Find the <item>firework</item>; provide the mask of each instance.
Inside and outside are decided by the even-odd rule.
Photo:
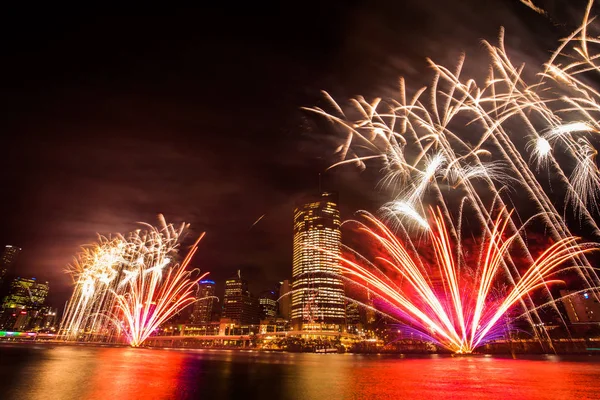
[[[453,252],[453,244],[441,209],[431,212],[432,220],[429,224],[428,235],[435,257],[435,266],[429,265],[413,251],[415,247],[408,238],[400,239],[384,224],[369,214],[364,213],[365,223],[354,221],[376,246],[383,249],[371,263],[366,257],[340,257],[343,273],[370,293],[389,305],[387,313],[395,316],[425,337],[454,352],[468,353],[502,333],[503,327],[498,323],[508,310],[531,292],[548,284],[561,283],[554,277],[566,268],[560,268],[564,263],[594,249],[589,246],[578,245],[573,237],[563,239],[550,246],[538,256],[530,266],[522,273],[508,293],[500,298],[492,296],[492,290],[500,274],[502,262],[508,255],[508,250],[519,234],[506,237],[508,222],[501,211],[493,222],[480,247],[479,264],[477,268],[459,268],[457,261],[464,255]]]
[[[399,94],[396,99],[367,101],[362,96],[352,100],[350,113],[325,92],[325,96],[332,106],[332,113],[317,107],[307,109],[331,120],[346,136],[336,152],[340,159],[334,166],[352,163],[364,168],[375,159],[383,162],[381,186],[389,190],[392,198],[380,209],[383,217],[394,230],[427,229],[426,212],[428,204],[439,205],[447,221],[459,220],[448,226],[449,235],[457,240],[461,217],[451,218],[466,205],[471,208],[479,224],[489,234],[490,211],[496,206],[503,210],[507,232],[515,236],[514,241],[533,266],[535,260],[528,248],[524,233],[519,231],[517,222],[539,213],[552,239],[559,243],[572,237],[567,210],[573,210],[572,217],[600,238],[600,231],[594,213],[598,213],[598,197],[600,193],[600,173],[596,164],[595,136],[599,132],[600,94],[589,82],[588,75],[600,73],[600,66],[596,65],[600,55],[593,50],[600,40],[590,35],[592,1],[590,1],[580,27],[565,39],[540,72],[540,81],[529,85],[524,79],[524,66],[513,66],[504,47],[504,30],[500,32],[498,45],[482,42],[490,55],[489,76],[482,82],[463,76],[464,55],[451,70],[428,59],[435,74],[431,85],[408,95],[404,79],[400,80]],[[575,270],[585,287],[598,287],[600,278],[584,256],[574,248],[567,247],[582,268]],[[511,285],[515,286],[521,275],[511,257],[501,259],[501,265]],[[533,311],[527,316],[532,326],[541,323],[530,297],[525,293],[519,297],[520,306]],[[510,218],[505,210],[513,207],[513,194],[529,215],[514,214]],[[556,201],[550,198],[553,189],[564,193],[564,214],[558,211]],[[542,290],[553,305],[551,293],[542,280]],[[535,8],[530,0],[523,3]]]
[[[87,247],[80,253],[70,271],[74,277],[75,288],[62,321],[60,333],[65,340],[104,341],[124,335],[131,346],[138,347],[162,324],[178,312],[195,301],[193,294],[198,281],[208,274],[200,275],[197,270],[187,270],[190,261],[197,250],[197,246],[203,235],[201,235],[181,263],[175,263],[181,237],[187,227],[184,223],[177,230],[161,217],[162,227],[158,228],[145,224],[146,230],[137,230],[126,235],[117,235],[113,238],[101,237],[96,245]]]
[[[125,283],[124,293],[118,294],[113,291],[116,301],[116,320],[121,321],[120,326],[126,335],[131,346],[138,347],[162,324],[179,311],[196,301],[193,295],[199,281],[205,277],[207,273],[201,275],[195,278],[191,278],[193,271],[186,270],[191,259],[197,250],[197,246],[203,235],[201,235],[181,264],[166,268],[172,262],[167,256],[162,259],[151,259],[149,263],[139,262],[133,265],[128,279]]]

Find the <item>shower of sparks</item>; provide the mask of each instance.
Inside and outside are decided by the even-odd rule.
[[[61,324],[60,335],[66,340],[99,341],[110,341],[124,335],[132,347],[140,346],[159,326],[181,310],[195,301],[194,293],[198,282],[207,275],[187,269],[201,239],[202,234],[181,263],[175,262],[179,248],[180,239],[188,225],[182,224],[178,230],[172,224],[167,224],[161,216],[162,228],[158,228],[145,224],[146,230],[137,230],[126,235],[117,235],[113,238],[101,237],[96,245],[84,247],[70,270],[75,282],[75,290],[69,302]]]
[[[426,219],[421,216],[414,207],[406,202],[402,201],[395,201],[386,204],[382,207],[382,211],[384,211],[385,219],[394,221],[396,219],[406,218],[410,221],[414,222],[421,227],[425,229],[429,229],[429,225]]]
[[[489,74],[482,82],[464,75],[465,56],[461,57],[455,68],[449,68],[428,60],[434,74],[431,85],[411,94],[401,78],[397,98],[368,100],[360,96],[352,100],[348,111],[325,92],[325,97],[331,105],[331,111],[317,107],[307,109],[334,122],[345,137],[335,153],[341,159],[331,167],[354,164],[364,168],[375,162],[383,171],[379,186],[390,192],[391,198],[380,210],[382,217],[392,228],[425,231],[431,228],[423,215],[428,205],[439,206],[447,221],[458,220],[448,227],[448,234],[455,239],[461,228],[462,218],[451,218],[468,206],[478,225],[492,234],[489,228],[490,210],[514,208],[515,201],[523,215],[504,213],[506,232],[514,236],[513,242],[534,266],[536,261],[518,227],[519,221],[540,214],[550,238],[558,244],[573,237],[567,222],[574,219],[595,237],[600,237],[598,222],[600,187],[600,173],[596,161],[600,114],[600,92],[591,85],[600,73],[600,40],[591,33],[598,28],[591,13],[594,2],[590,0],[580,27],[563,40],[538,73],[539,81],[531,83],[525,81],[525,65],[513,65],[504,46],[504,29],[500,31],[498,45],[482,42],[490,58]],[[582,285],[589,288],[600,286],[600,278],[582,253],[570,245],[565,247],[580,266],[575,270]],[[517,300],[523,308],[532,310],[527,315],[532,328],[541,322],[527,290]],[[511,284],[515,285],[520,275],[518,267],[510,257],[500,263]],[[542,280],[541,289],[552,305],[554,299],[546,284]],[[551,198],[553,190],[564,194],[564,200]],[[521,1],[537,12],[544,13],[530,1]],[[556,316],[563,318],[557,307],[553,305]]]
[[[550,144],[546,138],[542,137],[538,137],[531,142],[529,147],[532,148],[531,153],[531,161],[536,167],[538,171],[542,168],[547,168],[548,159],[551,154],[552,148]]]
[[[456,253],[441,209],[431,210],[432,221],[429,225],[429,238],[436,260],[434,265],[429,265],[411,250],[416,247],[408,243],[410,239],[400,239],[381,222],[369,214],[364,213],[365,223],[358,222],[360,229],[381,250],[370,262],[367,257],[340,257],[342,272],[388,306],[386,314],[394,316],[424,337],[456,353],[470,353],[478,347],[503,334],[505,327],[499,323],[509,310],[529,293],[546,285],[561,283],[555,276],[567,268],[561,267],[576,256],[592,251],[593,247],[577,245],[577,238],[570,237],[560,240],[543,251],[520,276],[505,296],[499,297],[492,296],[492,291],[500,273],[502,263],[508,255],[509,248],[518,236],[518,232],[506,238],[509,218],[503,218],[504,211],[489,225],[489,232],[481,243],[479,259],[481,263],[476,270],[459,268],[456,261],[462,256]]]

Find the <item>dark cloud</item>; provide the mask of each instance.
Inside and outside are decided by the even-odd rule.
[[[291,275],[291,224],[293,204],[305,194],[318,190],[318,173],[322,171],[324,187],[340,191],[343,216],[347,218],[358,208],[374,209],[385,200],[385,193],[374,191],[376,170],[361,172],[351,167],[323,172],[332,163],[337,140],[328,126],[299,108],[323,103],[318,90],[324,89],[341,99],[356,95],[394,96],[400,74],[408,77],[412,89],[430,80],[425,56],[452,66],[462,51],[469,52],[469,73],[487,69],[480,39],[494,40],[501,25],[507,27],[507,46],[520,62],[539,63],[552,48],[555,39],[569,31],[569,25],[554,27],[552,19],[538,15],[517,1],[413,1],[333,2],[329,6],[304,5],[302,9],[280,11],[279,15],[239,16],[194,10],[177,16],[38,19],[24,15],[8,18],[2,26],[3,65],[0,79],[3,135],[0,179],[3,185],[1,242],[20,245],[25,249],[18,270],[50,280],[58,302],[67,296],[69,278],[62,272],[81,244],[92,242],[97,232],[104,234],[132,230],[136,221],[153,222],[160,211],[172,222],[190,221],[194,233],[208,232],[194,263],[221,280],[240,268],[248,272],[255,293]],[[265,217],[251,229],[252,224],[264,213]],[[553,10],[563,10],[550,1]]]

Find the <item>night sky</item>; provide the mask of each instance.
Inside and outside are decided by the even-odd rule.
[[[4,13],[1,28],[1,140],[0,177],[2,183],[0,243],[18,245],[24,249],[15,272],[51,281],[51,300],[59,306],[70,294],[70,279],[64,271],[81,244],[93,242],[97,233],[125,232],[136,228],[136,221],[156,222],[159,211],[171,222],[190,222],[193,234],[208,232],[192,265],[211,272],[212,279],[222,280],[241,268],[255,293],[291,276],[292,212],[294,204],[304,195],[318,191],[318,173],[337,160],[332,155],[340,139],[318,117],[300,109],[304,106],[325,105],[319,90],[325,89],[340,101],[356,95],[393,97],[399,76],[405,76],[412,90],[424,85],[431,77],[425,58],[451,66],[464,50],[467,54],[467,71],[476,75],[488,70],[480,39],[494,40],[501,25],[505,27],[507,47],[513,58],[537,67],[555,46],[556,39],[570,33],[584,8],[573,4],[572,10],[553,1],[538,2],[550,12],[545,18],[516,1],[389,1],[328,2],[328,6],[307,2],[295,3],[294,9],[253,9],[254,15],[237,15],[231,10],[182,10],[167,17],[41,17]],[[376,187],[377,167],[362,173],[350,166],[323,173],[323,189],[339,191],[343,218],[362,208],[373,211],[387,199]],[[251,229],[252,224],[264,213],[265,217]]]

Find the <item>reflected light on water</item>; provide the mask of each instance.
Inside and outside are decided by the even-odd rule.
[[[125,349],[111,349],[98,354],[98,366],[111,366],[111,368],[98,368],[90,387],[89,397],[93,399],[117,399],[121,398],[164,399],[175,397],[180,398],[184,396],[186,387],[180,387],[178,378],[184,363],[185,354],[177,352],[127,348]]]
[[[66,346],[0,346],[0,398],[7,399],[201,399],[315,399],[322,400],[390,398],[425,399],[600,399],[600,357],[579,357],[543,356],[516,359],[485,356],[478,357],[358,355],[339,355],[183,350],[160,350]]]

